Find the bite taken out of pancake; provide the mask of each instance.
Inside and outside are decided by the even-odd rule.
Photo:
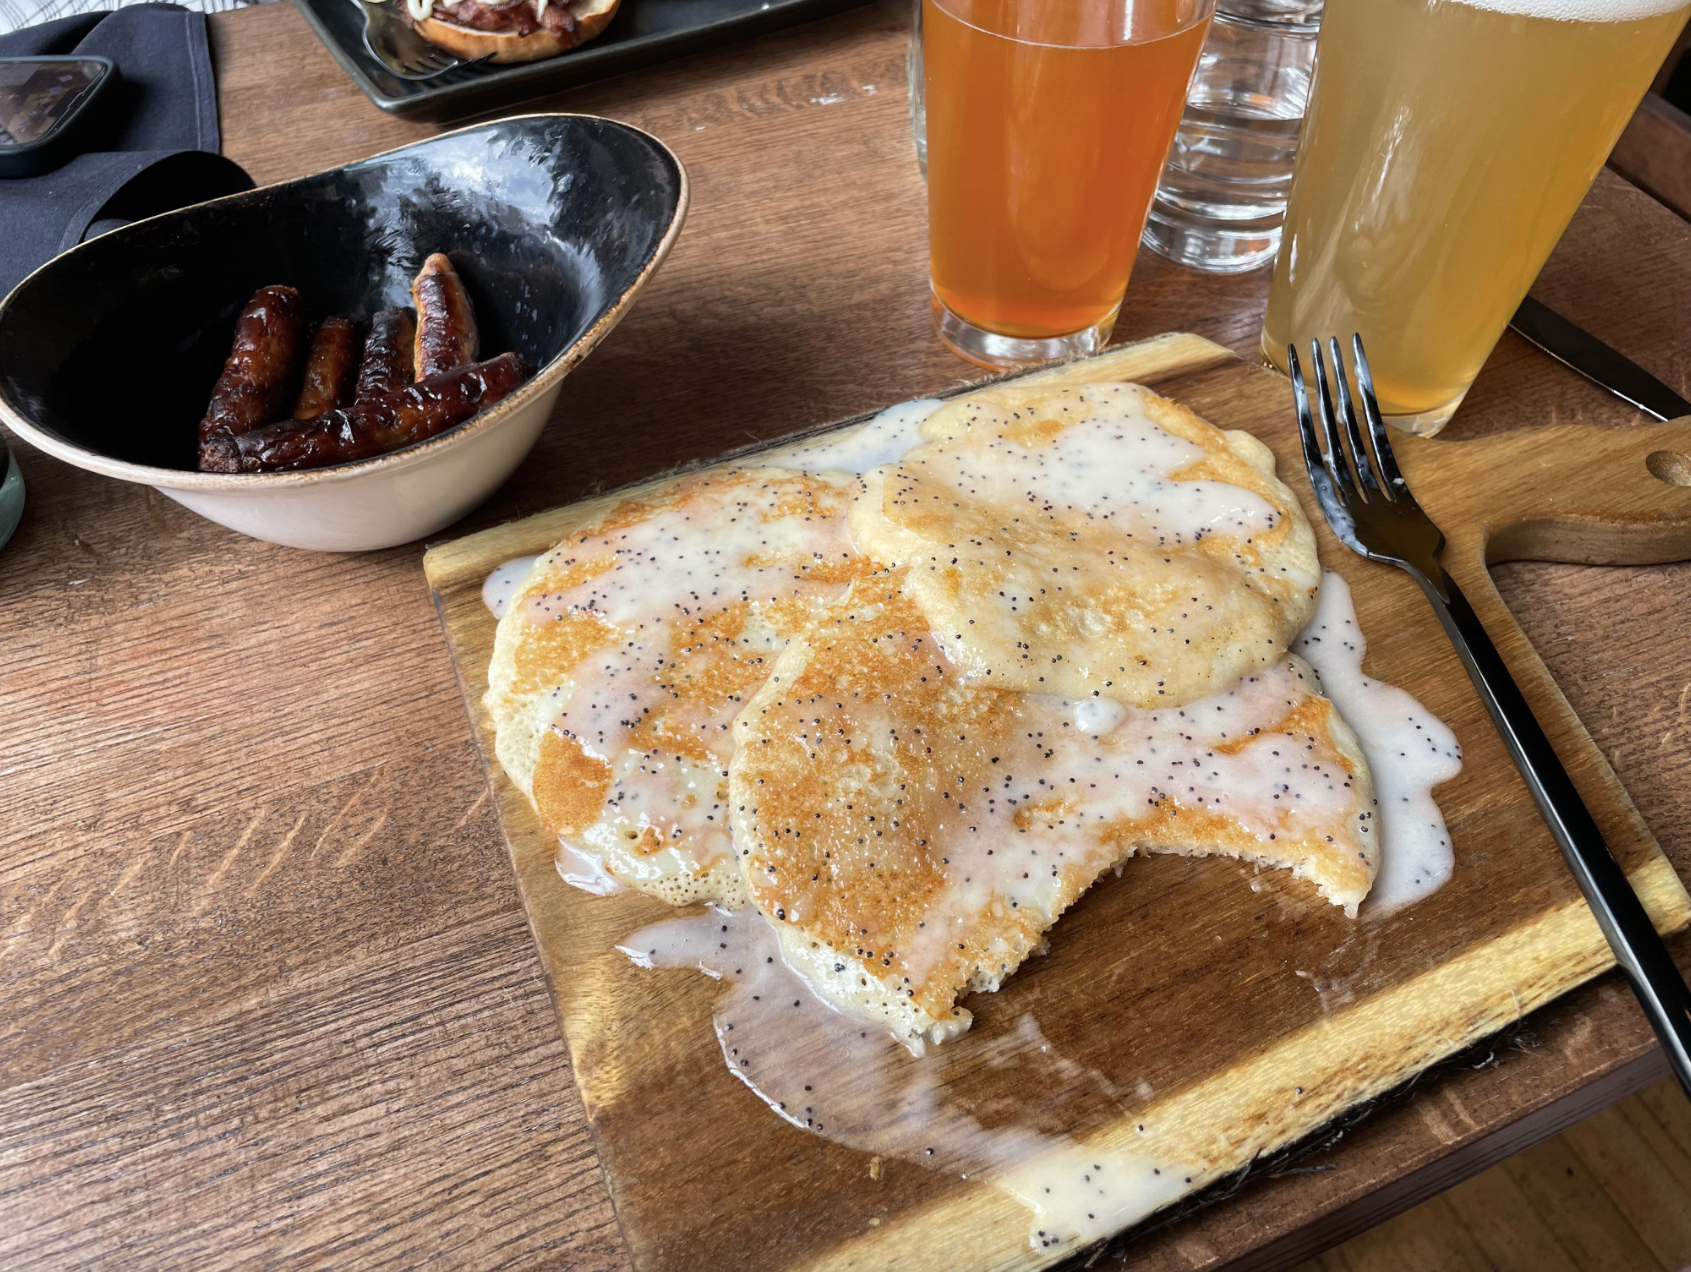
[[[936,640],[901,571],[866,578],[781,654],[770,677],[737,718],[729,784],[734,832],[750,897],[776,925],[787,958],[823,996],[847,1012],[881,1022],[907,1043],[944,1039],[968,1027],[969,1015],[955,1000],[969,990],[993,990],[1044,942],[1046,930],[1100,874],[1140,851],[1228,855],[1290,868],[1353,914],[1377,870],[1372,786],[1358,744],[1301,660],[1285,656],[1206,697],[1158,710],[997,689],[967,682]]]
[[[496,756],[561,844],[601,863],[612,878],[676,904],[704,900],[746,904],[726,813],[731,719],[765,681],[784,642],[874,567],[852,549],[846,527],[851,478],[765,469],[713,470],[676,480],[652,494],[628,499],[539,558],[515,591],[497,630],[485,702],[496,729]]]
[[[1107,358],[962,396],[931,415],[920,428],[927,443],[895,463],[866,473],[851,515],[851,533],[861,549],[884,563],[910,569],[906,588],[959,670],[970,682],[1077,698],[1095,696],[1151,708],[1191,701],[1279,660],[1313,611],[1320,575],[1313,534],[1292,493],[1276,478],[1272,453],[1248,433],[1220,431],[1186,409],[1137,385],[1111,382]]]

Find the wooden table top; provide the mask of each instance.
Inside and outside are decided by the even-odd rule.
[[[0,1263],[46,1266],[521,1266],[614,1270],[628,1266],[420,567],[420,547],[336,558],[241,539],[145,489],[93,477],[18,445],[30,499],[22,526],[0,563],[0,1120]],[[620,328],[568,382],[549,432],[514,479],[454,534],[542,509],[674,464],[972,378],[928,333],[923,198],[904,113],[905,2],[885,3],[534,105],[606,114],[647,128],[676,149],[693,180],[693,213],[672,258]],[[1665,1071],[1626,989],[1611,975],[1533,1017],[1491,1056],[1392,1099],[1317,1156],[1139,1240],[1125,1260],[1147,1270],[1281,1265],[1422,1197]],[[1691,565],[1614,569],[1518,564],[1498,568],[1503,592],[1681,873],[1691,878]],[[211,19],[226,152],[266,183],[398,146],[432,130],[382,116],[351,86],[290,5],[270,4]],[[1691,392],[1691,226],[1606,173],[1544,273],[1535,293],[1679,388]],[[1503,338],[1449,434],[1453,439],[1542,422],[1631,423],[1639,417],[1512,336]],[[1117,333],[1125,339],[1185,328],[1247,352],[1256,344],[1268,278],[1207,278],[1142,255]]]

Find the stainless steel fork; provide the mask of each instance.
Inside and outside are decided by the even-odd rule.
[[[1338,539],[1363,557],[1404,568],[1426,594],[1522,776],[1655,1032],[1682,1087],[1691,1095],[1691,994],[1577,790],[1476,614],[1438,559],[1445,539],[1414,499],[1399,470],[1379,409],[1361,337],[1351,340],[1358,389],[1352,391],[1337,338],[1330,338],[1331,381],[1337,392],[1336,412],[1320,341],[1310,341],[1316,388],[1314,410],[1295,346],[1287,351],[1307,473],[1323,514]],[[1365,423],[1359,423],[1355,408],[1361,402]]]
[[[479,65],[491,59],[491,54],[478,59],[466,60],[430,43],[415,32],[408,23],[379,0],[350,0],[364,16],[363,40],[367,53],[395,77],[414,82],[429,80],[460,68]]]

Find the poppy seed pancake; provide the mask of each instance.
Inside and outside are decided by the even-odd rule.
[[[1097,380],[1109,368],[1083,363],[1027,382],[974,392],[936,411],[920,427],[927,444],[865,475],[851,513],[851,532],[860,549],[884,563],[910,568],[906,590],[961,673],[975,683],[1078,698],[1096,695],[1143,707],[1188,702],[1278,661],[1312,612],[1321,577],[1313,533],[1291,491],[1275,477],[1272,453],[1248,433],[1220,431],[1188,410],[1139,386]]]
[[[770,678],[739,715],[729,780],[734,834],[750,897],[776,925],[787,958],[823,996],[842,1009],[884,1024],[909,1043],[943,1039],[967,1028],[970,1016],[955,1000],[970,990],[993,990],[1043,943],[1046,931],[1100,874],[1139,852],[1224,855],[1290,868],[1352,913],[1377,870],[1372,785],[1358,744],[1301,660],[1287,656],[1206,698],[1157,711],[1121,706],[1101,721],[1091,703],[970,685],[946,656],[897,573],[859,580],[846,598],[780,655]]]
[[[514,593],[497,630],[485,703],[496,728],[497,758],[563,844],[600,861],[614,879],[677,904],[708,899],[745,904],[725,813],[731,719],[765,679],[787,637],[873,566],[852,550],[846,531],[850,478],[765,468],[709,471],[674,481],[653,494],[626,500],[540,557]]]

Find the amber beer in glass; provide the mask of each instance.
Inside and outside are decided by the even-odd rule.
[[[1384,414],[1410,432],[1434,433],[1450,418],[1590,186],[1691,11],[1683,0],[1328,0],[1319,38],[1315,78],[1295,168],[1283,241],[1276,261],[1263,337],[1263,354],[1284,371],[1287,342],[1361,331]]]
[[[932,284],[940,335],[956,352],[987,366],[1017,365],[1096,349],[1107,340],[1129,278],[1144,222],[1183,108],[1185,94],[1209,24],[1214,0],[922,0]]]

